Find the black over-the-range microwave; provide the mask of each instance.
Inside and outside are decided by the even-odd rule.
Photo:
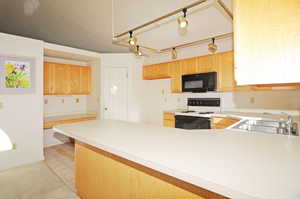
[[[217,89],[217,73],[215,72],[209,72],[211,73],[206,73],[187,75],[183,75],[182,78],[182,92],[190,92],[197,93],[211,91],[216,91]]]

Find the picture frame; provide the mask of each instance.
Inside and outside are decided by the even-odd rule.
[[[25,93],[31,93],[35,92],[35,65],[36,63],[34,58],[19,57],[11,56],[1,56],[0,54],[0,94],[9,94],[14,93],[18,94]]]

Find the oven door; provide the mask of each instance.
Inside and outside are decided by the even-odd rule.
[[[210,118],[204,117],[185,116],[180,115],[176,115],[175,118],[175,126],[176,128],[187,129],[210,129],[211,127],[211,125]]]

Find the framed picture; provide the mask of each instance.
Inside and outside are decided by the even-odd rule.
[[[4,56],[0,56],[0,93],[30,93],[35,91],[35,59],[31,58],[24,58]]]

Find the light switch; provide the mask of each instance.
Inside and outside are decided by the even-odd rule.
[[[48,104],[48,100],[46,98],[44,101],[44,104]]]
[[[63,103],[64,105],[65,100],[63,99],[61,99],[61,103]]]

